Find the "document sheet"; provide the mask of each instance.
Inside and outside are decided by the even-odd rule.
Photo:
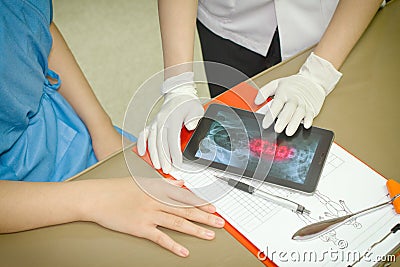
[[[333,143],[327,158],[317,190],[313,195],[308,195],[266,184],[261,185],[262,189],[271,193],[288,198],[306,207],[312,213],[300,215],[276,204],[233,188],[217,180],[216,175],[221,175],[220,171],[191,163],[185,162],[182,169],[173,171],[171,175],[177,179],[182,179],[190,190],[215,205],[219,214],[224,218],[252,243],[260,252],[258,256],[262,259],[266,256],[279,266],[345,266],[358,260],[363,257],[355,266],[372,266],[376,263],[386,260],[393,260],[393,256],[387,254],[400,243],[400,233],[391,234],[382,242],[369,250],[370,246],[387,235],[394,226],[400,222],[400,217],[390,205],[358,217],[335,229],[319,237],[306,241],[292,240],[293,234],[301,228],[309,224],[355,212],[386,201],[390,199],[386,187],[386,179],[377,173],[338,145]]]

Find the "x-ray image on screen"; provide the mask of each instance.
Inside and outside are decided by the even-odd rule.
[[[304,183],[318,145],[318,138],[313,137],[311,136],[299,138],[293,137],[287,137],[282,133],[278,138],[276,151],[274,161],[270,170],[269,175],[275,177],[288,180],[302,184]]]
[[[296,134],[292,137],[288,137],[283,133],[277,137],[268,130],[263,130],[256,119],[239,118],[236,113],[222,110],[217,112],[217,116],[213,120],[207,133],[204,138],[200,141],[198,149],[194,156],[223,164],[252,171],[253,173],[260,164],[269,165],[268,171],[265,175],[277,177],[299,183],[304,183],[306,177],[311,163],[318,145],[319,138],[311,135],[307,136],[303,135],[300,137]]]
[[[197,157],[220,163],[238,168],[250,170],[254,173],[258,165],[260,160],[264,160],[264,163],[271,165],[273,156],[269,158],[261,158],[256,154],[252,152],[249,145],[251,141],[256,139],[265,140],[266,136],[261,136],[262,129],[257,120],[254,119],[248,120],[241,118],[233,111],[219,111],[213,120],[207,133],[204,138],[200,141],[198,150],[195,155]],[[275,138],[271,137],[271,144]],[[269,136],[274,136],[276,135],[274,134]]]

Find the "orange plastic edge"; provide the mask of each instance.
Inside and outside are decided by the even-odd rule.
[[[392,198],[396,195],[400,194],[400,183],[397,182],[397,181],[390,179],[388,180],[387,180],[386,184],[390,197]],[[400,198],[398,198],[392,203],[393,205],[395,210],[399,215],[400,213]]]
[[[229,90],[225,92],[216,98],[207,103],[204,107],[206,109],[209,105],[214,103],[225,104],[239,109],[255,111],[259,109],[262,105],[258,106],[254,104],[254,100],[256,96],[258,90],[244,81],[236,86]],[[278,266],[268,258],[264,259],[265,255],[261,253],[257,247],[253,244],[233,226],[229,222],[225,220],[226,221],[224,229],[229,233],[245,247],[255,256],[266,266],[273,267]],[[186,146],[193,132],[194,131],[189,132],[184,126],[181,132],[181,145],[182,149]],[[152,165],[148,152],[142,157],[148,164]],[[163,173],[161,170],[157,170],[162,176],[168,179],[176,179],[168,174]],[[131,150],[137,154],[137,148],[135,147]],[[222,217],[220,214],[216,213],[216,215]],[[261,256],[262,260],[258,258]]]

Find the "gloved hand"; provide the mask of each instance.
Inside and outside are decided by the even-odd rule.
[[[165,81],[162,86],[161,91],[164,96],[164,102],[159,112],[154,119],[139,135],[137,144],[139,156],[143,156],[146,151],[146,141],[153,166],[157,169],[162,168],[163,172],[167,174],[170,172],[172,167],[171,162],[178,165],[182,163],[182,156],[180,142],[180,135],[183,123],[188,130],[194,130],[197,125],[199,120],[204,114],[204,110],[197,96],[197,92],[195,88],[193,72],[186,72],[170,78]]]
[[[274,128],[277,133],[281,133],[286,128],[286,133],[289,137],[294,134],[304,118],[304,127],[308,129],[312,124],[314,118],[318,115],[320,111],[326,96],[330,93],[341,78],[342,74],[334,68],[332,64],[326,60],[321,58],[312,52],[297,74],[288,77],[282,78],[272,81],[260,89],[255,99],[255,104],[259,105],[266,101],[268,97],[274,95],[270,109],[271,114],[265,116],[263,122],[263,128],[268,128],[274,122],[276,117],[278,118]]]

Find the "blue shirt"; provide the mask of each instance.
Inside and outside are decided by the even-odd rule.
[[[83,123],[69,104],[57,91],[60,85],[59,76],[48,68],[48,58],[52,44],[52,40],[49,28],[52,18],[52,9],[51,0],[0,0],[0,7],[0,138],[0,179],[27,181],[61,181],[85,169],[97,161],[92,148],[91,139],[88,131]],[[50,84],[48,76],[59,81],[55,84]]]

